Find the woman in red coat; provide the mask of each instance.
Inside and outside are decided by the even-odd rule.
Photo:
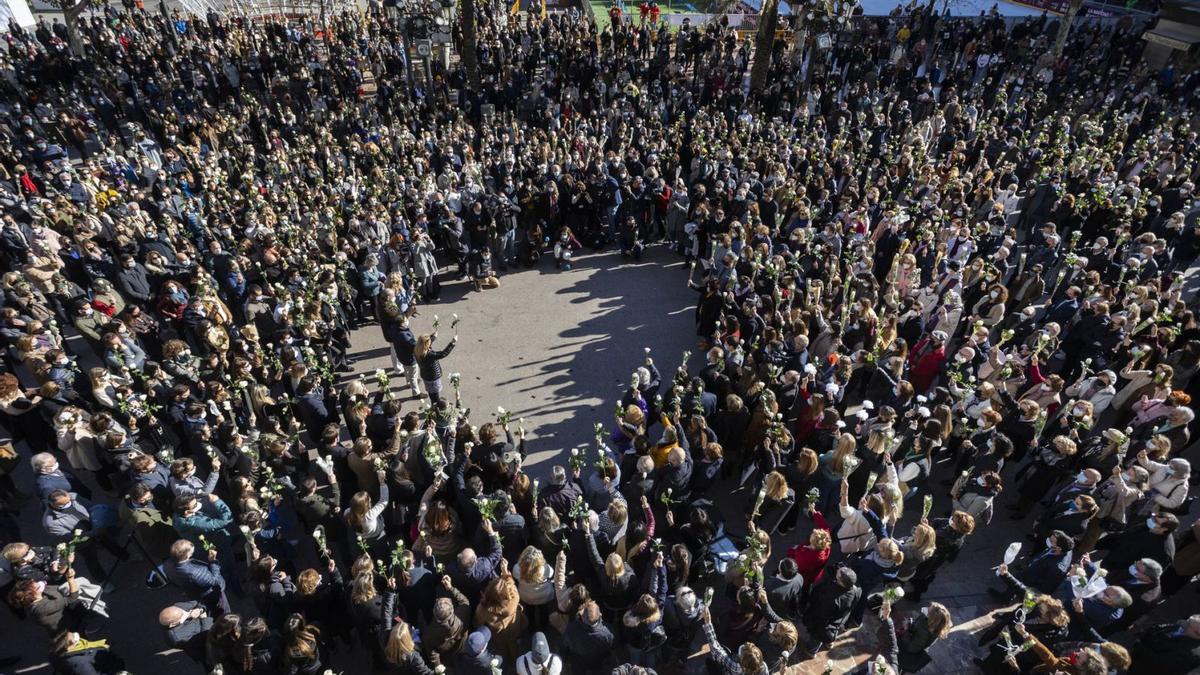
[[[941,370],[946,360],[945,344],[948,336],[942,331],[934,331],[931,336],[920,341],[914,349],[910,358],[911,370],[908,378],[916,393],[923,393],[928,390]]]
[[[831,553],[832,536],[830,528],[822,513],[813,508],[810,512],[815,525],[809,537],[809,543],[794,546],[787,551],[787,555],[796,562],[799,574],[804,578],[804,588],[811,588],[820,580]]]

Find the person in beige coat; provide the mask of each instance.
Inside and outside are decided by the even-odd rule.
[[[503,656],[506,662],[512,662],[518,656],[517,643],[525,632],[527,621],[520,603],[518,588],[508,568],[507,561],[501,558],[499,570],[500,575],[488,583],[484,590],[474,615],[474,623],[476,627],[485,626],[491,631],[492,637],[489,646],[495,654]]]
[[[1112,475],[1098,486],[1096,493],[1099,510],[1096,516],[1090,520],[1088,525],[1076,548],[1080,554],[1089,552],[1094,547],[1100,536],[1108,527],[1117,530],[1123,529],[1127,522],[1130,508],[1140,500],[1148,488],[1149,473],[1143,467],[1134,465],[1124,470],[1119,464],[1113,467]]]
[[[1127,413],[1135,402],[1139,401],[1143,397],[1150,399],[1162,399],[1170,394],[1173,369],[1165,364],[1160,364],[1152,370],[1142,369],[1136,369],[1136,360],[1126,365],[1120,373],[1121,378],[1128,380],[1127,384],[1115,394],[1111,402],[1112,409],[1121,413]]]

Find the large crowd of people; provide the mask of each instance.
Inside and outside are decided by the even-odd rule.
[[[1194,588],[1200,557],[1191,462],[1200,329],[1184,295],[1200,248],[1196,191],[1200,72],[1148,67],[1137,27],[1125,20],[1078,25],[1056,58],[1057,19],[945,18],[920,8],[836,24],[821,38],[777,42],[765,88],[747,87],[754,42],[719,20],[698,27],[618,20],[603,30],[575,13],[511,15],[502,4],[476,2],[478,87],[457,60],[411,82],[397,12],[379,6],[291,24],[110,4],[83,18],[74,37],[59,20],[6,34],[0,104],[0,334],[4,342],[0,460],[0,576],[9,619],[38,625],[45,643],[2,646],[10,660],[48,657],[56,673],[122,673],[129,655],[111,646],[114,566],[144,565],[162,603],[118,618],[157,634],[208,673],[317,673],[350,662],[350,672],[554,675],[712,672],[739,675],[817,672],[849,635],[855,673],[926,672],[953,625],[951,607],[921,597],[996,520],[1012,520],[1029,541],[973,575],[991,582],[997,612],[978,637],[976,665],[984,673],[1181,673],[1200,665],[1200,617],[1155,621],[1158,605]],[[538,423],[467,411],[460,377],[440,365],[457,343],[456,319],[428,320],[443,281],[457,279],[480,291],[527,267],[569,269],[586,248],[638,259],[653,245],[679,260],[696,295],[696,357],[661,373],[651,351],[629,355],[632,377],[611,418],[576,421],[595,430],[592,447],[560,450],[548,468],[523,466]],[[393,367],[352,377],[350,338],[353,330],[383,331]],[[663,268],[664,283],[683,283],[677,263]]]

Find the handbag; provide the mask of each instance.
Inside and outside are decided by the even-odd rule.
[[[0,475],[7,475],[19,466],[20,458],[15,451],[10,440],[0,444]]]

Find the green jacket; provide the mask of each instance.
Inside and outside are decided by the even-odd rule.
[[[178,537],[172,522],[158,509],[152,506],[140,507],[132,507],[126,499],[120,505],[120,517],[123,522],[129,524],[134,531],[140,543],[153,558],[156,563],[161,561],[169,555],[170,547]]]
[[[209,538],[220,538],[225,536],[225,530],[233,521],[233,516],[228,506],[222,500],[218,499],[213,502],[204,501],[202,509],[193,516],[187,517],[175,514],[173,520],[174,526],[180,537],[187,538],[199,547],[199,536],[204,535]],[[212,511],[216,511],[215,515],[208,515]]]

